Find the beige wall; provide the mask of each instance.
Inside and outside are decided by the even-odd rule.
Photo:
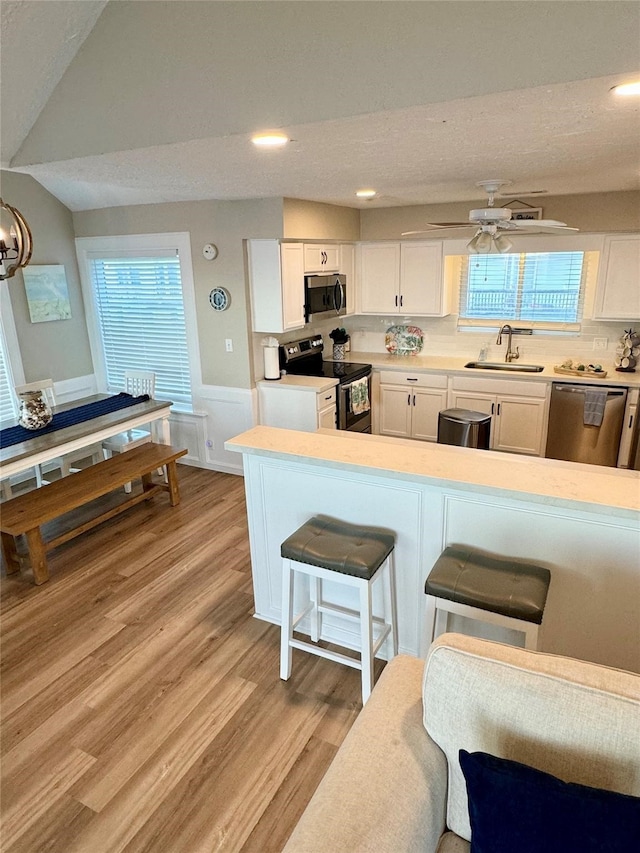
[[[47,378],[60,381],[94,373],[93,369],[75,249],[73,222],[71,212],[30,176],[3,170],[0,174],[2,197],[5,202],[17,208],[27,220],[33,236],[33,255],[30,265],[59,264],[64,265],[71,306],[71,319],[33,324],[30,320],[22,272],[0,284],[9,289],[26,382]]]
[[[186,231],[190,233],[203,384],[247,388],[253,384],[249,350],[249,310],[245,274],[243,239],[254,237],[282,237],[282,199],[268,199],[235,202],[207,201],[124,207],[78,212],[73,215],[76,236],[81,237]],[[209,293],[214,286],[224,286],[231,293],[231,307],[223,312],[214,312],[209,303]],[[213,261],[204,260],[201,247],[210,242],[218,246],[219,256]],[[225,352],[225,341],[229,337],[233,342],[233,353]]]
[[[523,197],[519,199],[532,207],[541,207],[543,218],[558,220],[577,228],[583,233],[591,233],[640,230],[640,191],[627,191],[596,194],[585,194],[550,197],[546,196]],[[402,232],[421,229],[427,223],[466,221],[471,208],[486,207],[486,198],[479,197],[476,201],[446,204],[384,208],[370,208],[360,211],[361,240],[400,239]],[[511,208],[519,207],[508,198],[498,198],[495,206],[502,206],[508,203]],[[458,240],[465,236],[463,232],[455,231],[451,235]],[[438,237],[446,237],[445,232],[439,232]]]
[[[357,209],[349,208],[297,199],[284,198],[283,203],[283,237],[291,239],[336,239],[348,241],[355,241],[359,239],[360,231],[360,215]]]

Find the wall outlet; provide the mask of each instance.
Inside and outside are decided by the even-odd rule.
[[[233,352],[233,343],[232,339],[225,339],[225,348],[226,352]]]
[[[608,345],[608,338],[605,337],[601,338],[594,338],[593,343],[593,350],[606,350]]]

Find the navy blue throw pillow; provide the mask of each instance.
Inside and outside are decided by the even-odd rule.
[[[566,853],[571,850],[582,853],[624,853],[640,850],[640,798],[563,781],[549,774],[514,761],[498,758],[483,752],[470,753],[460,749],[459,758],[467,787],[472,838],[471,853]]]

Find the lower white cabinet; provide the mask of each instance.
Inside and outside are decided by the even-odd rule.
[[[260,418],[260,423],[269,426],[305,431],[314,431],[320,428],[335,429],[337,424],[336,413],[336,380],[325,380],[313,377],[284,377],[280,380],[274,381],[264,380],[258,383]]]
[[[455,378],[450,398],[450,407],[472,410],[492,415],[490,449],[539,456],[544,455],[544,444],[546,439],[547,383],[526,383],[526,389],[522,387],[524,382],[509,383],[496,380],[468,380]]]
[[[405,373],[393,371],[380,371],[379,400],[380,410],[378,419],[379,433],[383,435],[431,441],[436,441],[439,411],[447,408],[447,376],[422,373]]]

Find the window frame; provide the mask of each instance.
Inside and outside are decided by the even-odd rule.
[[[10,285],[0,287],[0,334],[2,338],[2,344],[6,360],[6,365],[9,385],[14,388],[26,382],[21,354],[9,289]],[[13,400],[16,417],[18,412],[17,402],[14,395]]]
[[[520,253],[582,251],[590,254],[583,303],[582,322],[574,324],[567,324],[561,329],[546,329],[529,322],[517,322],[518,327],[527,328],[532,327],[534,335],[565,335],[574,337],[580,335],[582,327],[592,321],[598,276],[604,245],[605,232],[563,234],[561,235],[534,234],[522,235],[509,234],[509,238],[514,244],[512,253]],[[449,238],[443,240],[443,253],[446,265],[448,285],[452,287],[455,295],[456,329],[459,334],[492,331],[497,328],[496,323],[489,320],[461,320],[459,313],[460,305],[460,271],[461,261],[467,256],[474,256],[467,249],[468,238]]]
[[[192,411],[194,401],[198,395],[201,384],[201,369],[194,281],[192,263],[190,233],[186,232],[167,232],[163,233],[76,238],[76,248],[90,344],[97,387],[103,393],[107,391],[107,376],[97,307],[91,273],[92,256],[101,253],[124,253],[177,251],[180,264],[180,272],[183,295],[186,339],[191,385],[191,406],[183,402],[173,404],[175,410]]]
[[[513,252],[503,255],[490,255],[491,259],[505,258],[515,258],[517,269],[516,279],[515,312],[511,313],[505,308],[493,316],[480,317],[463,315],[463,301],[468,304],[471,291],[469,277],[471,266],[479,258],[484,258],[484,255],[470,255],[463,257],[459,276],[459,326],[490,325],[494,322],[506,322],[540,330],[556,331],[580,329],[585,315],[585,304],[591,269],[594,262],[593,253],[580,249],[562,249],[554,251],[539,252],[525,251]],[[534,319],[516,315],[522,312],[522,307],[526,292],[525,288],[527,276],[527,258],[539,255],[582,254],[579,289],[577,294],[576,319],[561,320],[539,317]],[[535,266],[536,260],[530,261]]]

